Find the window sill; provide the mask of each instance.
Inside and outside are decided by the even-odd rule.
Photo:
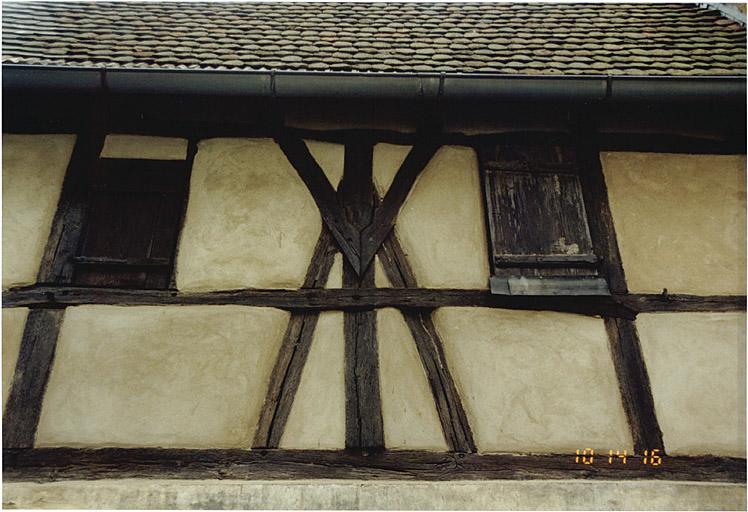
[[[525,295],[548,296],[611,296],[606,280],[598,277],[578,277],[574,276],[564,277],[507,277],[491,276],[490,281],[490,290],[493,295]]]

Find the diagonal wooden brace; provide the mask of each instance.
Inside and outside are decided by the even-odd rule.
[[[338,244],[351,269],[359,276],[363,275],[394,225],[395,220],[417,177],[425,167],[439,147],[438,143],[428,141],[416,143],[402,164],[380,206],[376,211],[372,221],[360,230],[347,219],[333,187],[301,138],[288,134],[277,136],[277,142],[310,191],[320,211],[321,216]]]
[[[318,207],[323,220],[338,244],[341,251],[353,270],[359,275],[361,274],[360,256],[360,231],[348,221],[338,200],[335,190],[301,138],[289,135],[281,135],[275,139],[288,159],[308,188]]]
[[[416,179],[431,159],[439,147],[437,143],[431,142],[418,142],[411,150],[399,169],[384,198],[375,213],[372,222],[363,231],[361,235],[361,269],[366,269],[392,229],[399,211],[410,192]]]

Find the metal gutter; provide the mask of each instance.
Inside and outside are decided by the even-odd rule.
[[[4,64],[2,77],[3,91],[58,91],[134,93],[188,94],[282,98],[353,98],[419,100],[456,99],[580,101],[588,102],[614,101],[639,101],[652,102],[675,101],[703,102],[746,101],[746,76],[684,77],[636,77],[609,75],[563,76],[460,74],[427,74],[347,73],[280,71],[164,70],[142,69],[53,67]]]

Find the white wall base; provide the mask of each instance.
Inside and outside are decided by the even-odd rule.
[[[540,480],[518,481],[508,480],[471,482],[465,481],[428,482],[332,480],[300,481],[177,480],[113,479],[96,481],[65,481],[45,483],[15,482],[3,484],[3,508],[191,509],[408,509],[461,510],[518,509],[629,510],[746,510],[746,484],[650,481],[548,481]]]

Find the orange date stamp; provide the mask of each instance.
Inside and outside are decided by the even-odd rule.
[[[627,450],[608,450],[607,455],[603,452],[596,454],[594,449],[590,448],[576,449],[575,463],[590,465],[597,463],[608,464],[619,464],[626,465],[630,459],[653,467],[661,466],[663,463],[663,457],[659,449],[648,450],[644,450],[643,456],[628,455]]]

